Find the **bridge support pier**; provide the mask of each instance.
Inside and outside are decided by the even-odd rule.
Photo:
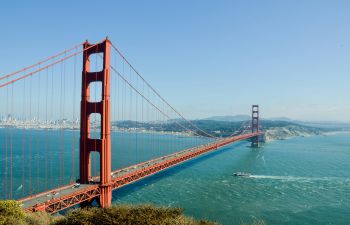
[[[259,105],[252,105],[252,122],[251,126],[252,130],[252,133],[259,132]],[[256,136],[252,138],[251,147],[259,147],[259,136]]]
[[[100,190],[101,190],[99,202],[102,208],[110,206],[112,198],[111,179],[111,145],[110,132],[111,128],[110,113],[110,49],[111,43],[107,38],[106,40],[96,45],[92,45],[87,42],[84,43],[84,49],[86,49],[83,54],[82,88],[81,111],[80,138],[80,183],[85,184],[89,184],[91,177],[91,152],[96,150],[100,155]],[[90,115],[93,113],[99,113],[101,117],[101,134],[99,139],[92,139],[90,135]],[[102,82],[102,99],[98,102],[90,102],[90,84],[94,82]],[[93,54],[99,54],[97,53],[103,54],[103,70],[91,72],[90,69],[90,61],[89,57]]]
[[[100,206],[103,208],[109,207],[111,205],[112,197],[112,189],[110,185],[106,185],[104,186],[100,186],[101,190],[101,193],[99,201]]]

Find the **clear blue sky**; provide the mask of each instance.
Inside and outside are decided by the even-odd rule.
[[[97,41],[108,35],[119,47],[150,83],[174,106],[186,116],[190,118],[201,118],[214,115],[249,114],[250,104],[260,104],[263,117],[283,116],[306,120],[327,120],[350,121],[350,1],[325,0],[285,1],[238,0],[218,1],[190,0],[172,1],[164,0],[132,1],[1,1],[0,25],[1,29],[0,42],[0,74],[4,74],[37,61],[87,39],[92,42]]]

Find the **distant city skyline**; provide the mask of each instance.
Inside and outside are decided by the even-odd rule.
[[[107,36],[116,44],[144,77],[179,111],[189,119],[200,119],[214,116],[235,115],[240,114],[249,115],[252,104],[259,104],[262,118],[281,117],[309,121],[335,121],[350,122],[350,87],[350,1],[311,0],[307,1],[206,1],[167,1],[121,2],[109,1],[97,5],[95,1],[15,1],[1,2],[0,24],[2,28],[0,60],[0,76],[29,65],[87,39],[93,43]]]

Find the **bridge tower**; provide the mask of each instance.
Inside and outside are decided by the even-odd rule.
[[[84,44],[83,61],[82,82],[81,113],[80,136],[80,177],[79,182],[83,184],[87,184],[90,182],[91,174],[91,152],[98,152],[100,156],[100,186],[101,192],[99,202],[100,206],[103,208],[110,206],[112,197],[111,180],[111,145],[110,132],[111,128],[110,115],[110,49],[111,43],[107,38],[105,41],[93,46],[86,41]],[[101,122],[101,134],[98,140],[90,137],[90,116],[92,113],[96,113],[100,114]],[[90,84],[94,82],[102,82],[102,99],[98,102],[90,102]],[[91,72],[90,67],[90,55],[100,53],[98,54],[103,54],[103,69],[100,71]]]
[[[251,126],[252,130],[252,133],[259,132],[259,105],[252,105],[252,122]],[[251,146],[254,147],[259,147],[259,136],[256,136],[252,138],[252,141]]]

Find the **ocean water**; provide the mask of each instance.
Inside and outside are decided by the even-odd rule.
[[[10,129],[0,128],[0,199],[18,199],[75,182],[79,175],[79,132],[67,130],[40,130]],[[112,171],[185,149],[212,141],[211,139],[177,135],[149,133],[113,132],[111,135],[112,144],[111,161]],[[91,168],[92,176],[99,176],[99,154],[94,152],[91,155]],[[97,132],[92,132],[92,137],[97,136]]]
[[[218,152],[207,155],[163,172],[157,175],[116,191],[113,194],[114,203],[151,203],[161,206],[183,207],[185,214],[198,218],[204,218],[216,221],[222,224],[232,224],[249,223],[256,219],[262,219],[268,224],[350,224],[350,134],[338,134],[330,136],[316,136],[304,138],[295,138],[287,140],[270,142],[259,149],[251,149],[248,142],[241,142],[224,148]],[[254,176],[248,177],[235,177],[231,175],[237,171],[251,172]]]
[[[182,207],[187,215],[216,221],[222,224],[234,224],[249,223],[256,219],[262,219],[268,224],[350,224],[350,135],[345,133],[328,136],[316,136],[271,142],[258,149],[249,148],[250,143],[246,141],[230,145],[216,152],[195,159],[120,189],[113,192],[113,204],[128,203],[136,204],[151,203],[160,206]],[[6,135],[8,135],[7,149],[9,154],[10,139],[12,140],[13,172],[12,197],[17,199],[33,193],[74,181],[78,173],[78,133],[72,131],[14,130],[10,133],[0,128],[0,195],[2,199],[9,197],[9,180],[7,184],[7,195],[5,194],[6,152]],[[211,140],[169,135],[112,133],[112,168],[116,169],[201,143],[205,143]],[[233,173],[239,171],[252,173],[252,177],[234,177]],[[98,168],[95,156],[92,156],[92,167]],[[64,170],[59,167],[60,161],[64,161]],[[8,168],[7,177],[11,173]],[[71,174],[74,168],[75,174]]]

